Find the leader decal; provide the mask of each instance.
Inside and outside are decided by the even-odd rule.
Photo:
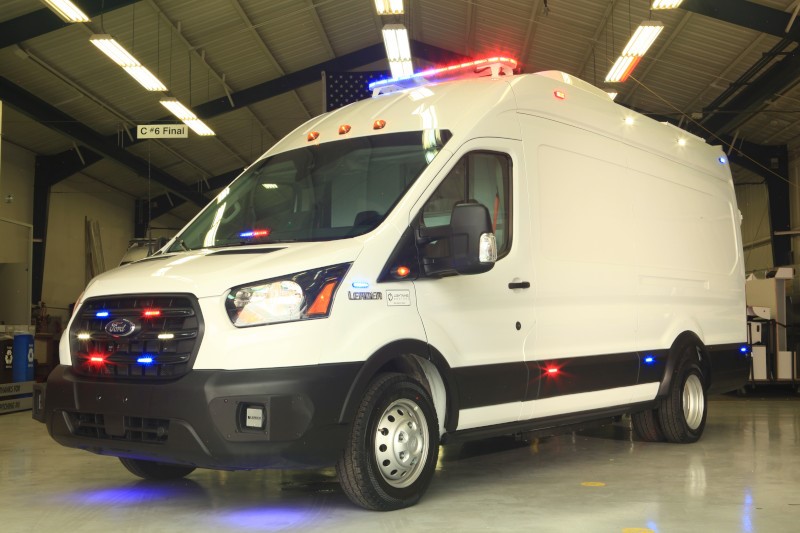
[[[348,291],[348,298],[351,300],[382,300],[383,296],[381,292],[359,291]]]

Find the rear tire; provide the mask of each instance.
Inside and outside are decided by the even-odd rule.
[[[135,459],[125,458],[118,458],[126,469],[135,475],[144,479],[162,481],[182,478],[194,471],[195,467]]]
[[[690,345],[685,348],[680,361],[672,377],[667,397],[663,399],[658,412],[660,425],[665,437],[669,442],[680,443],[692,443],[697,441],[702,435],[705,426],[707,414],[707,400],[704,375],[698,363],[699,355],[697,346]]]
[[[660,425],[658,411],[654,409],[633,413],[631,416],[632,427],[635,434],[639,440],[647,442],[663,442],[665,437]]]
[[[392,373],[379,375],[370,384],[360,404],[351,428],[350,437],[336,468],[342,488],[352,502],[369,510],[388,511],[408,507],[417,503],[429,486],[437,463],[439,445],[438,420],[429,394],[419,382],[407,375]]]

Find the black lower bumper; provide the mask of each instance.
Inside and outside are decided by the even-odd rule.
[[[749,378],[751,362],[751,356],[745,345],[727,345],[716,347],[708,347],[711,371],[711,383],[709,389],[709,394],[723,393],[733,391],[743,387]]]
[[[349,424],[340,422],[342,407],[361,363],[241,371],[210,371],[196,370],[175,381],[153,383],[103,380],[74,375],[69,366],[58,366],[48,378],[46,390],[39,391],[39,419],[44,419],[50,434],[60,444],[100,454],[220,469],[286,468],[327,466],[334,463],[343,449]]]

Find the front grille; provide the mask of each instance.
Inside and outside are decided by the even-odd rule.
[[[120,415],[116,417],[120,423],[113,425],[105,419],[113,417],[110,415],[68,412],[66,416],[72,434],[76,436],[97,439],[149,443],[164,443],[168,440],[169,428],[169,420],[163,419],[124,416]]]
[[[70,341],[73,370],[77,374],[107,379],[140,379],[155,380],[174,379],[187,373],[193,365],[202,334],[202,318],[195,298],[189,295],[179,294],[175,295],[131,295],[88,299],[81,307],[70,329]]]

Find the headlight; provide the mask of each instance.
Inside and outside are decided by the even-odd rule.
[[[242,327],[327,317],[337,288],[350,267],[350,263],[346,263],[257,282],[232,288],[227,295],[225,305],[230,320],[236,327]]]

